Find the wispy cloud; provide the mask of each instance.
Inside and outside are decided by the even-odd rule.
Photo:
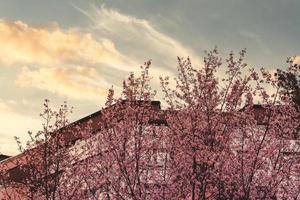
[[[184,57],[190,56],[198,66],[201,62],[199,58],[193,50],[189,47],[185,46],[179,41],[173,38],[169,35],[161,31],[156,25],[145,19],[140,19],[130,15],[125,14],[113,9],[108,8],[103,5],[102,6],[93,8],[93,12],[87,12],[83,11],[94,23],[93,31],[97,36],[108,38],[115,43],[126,56],[140,63],[148,59],[152,59],[155,66],[162,70],[171,72],[175,69],[176,60],[177,56]]]

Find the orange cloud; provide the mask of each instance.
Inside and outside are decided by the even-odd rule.
[[[57,26],[47,27],[37,27],[31,26],[21,21],[17,21],[13,22],[0,19],[0,53],[1,55],[0,62],[10,65],[15,64],[22,64],[35,63],[45,65],[51,65],[51,66],[62,63],[92,64],[101,63],[108,65],[119,65],[124,66],[124,62],[128,64],[128,60],[117,51],[113,43],[109,40],[104,38],[97,41],[90,33],[81,33],[79,30],[72,28],[66,31],[62,30]]]
[[[74,99],[81,99],[98,100],[98,101],[106,95],[107,89],[109,86],[105,81],[101,79],[99,75],[94,68],[81,67],[69,68],[40,68],[37,70],[32,70],[27,67],[23,67],[21,72],[16,80],[16,84],[21,87],[34,87],[64,96],[70,97]]]
[[[99,101],[100,96],[103,100],[107,88],[109,87],[97,70],[89,66],[109,67],[125,70],[130,70],[127,66],[139,66],[123,55],[116,49],[114,44],[109,40],[104,38],[96,39],[89,33],[83,33],[74,28],[63,30],[56,25],[45,27],[31,26],[21,21],[9,21],[0,19],[0,63],[10,66],[19,67],[24,65],[15,83],[21,87],[30,87],[42,89],[54,93],[76,99],[87,99]]]

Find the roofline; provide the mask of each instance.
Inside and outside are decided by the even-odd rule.
[[[82,118],[71,123],[57,130],[58,132],[70,127],[78,124],[93,118],[101,115],[103,110],[104,110],[110,107],[105,107],[107,108],[102,108],[102,109],[95,112]],[[9,161],[17,158],[22,156],[22,155],[27,152],[25,151],[13,156],[11,156],[5,159],[0,161],[0,165],[4,163],[9,162]],[[151,105],[155,106],[156,105],[160,108],[161,108],[160,103],[161,102],[157,100],[153,100],[152,102],[151,100]],[[122,103],[123,103],[127,100],[123,100]],[[140,100],[139,102],[141,102]]]

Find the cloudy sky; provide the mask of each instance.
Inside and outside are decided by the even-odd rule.
[[[68,104],[75,107],[74,114],[70,119],[75,120],[98,110],[102,107],[106,97],[107,91],[112,85],[118,90],[122,80],[130,71],[138,71],[140,66],[144,61],[152,59],[153,63],[152,72],[154,76],[172,74],[176,68],[176,56],[190,56],[194,64],[200,66],[204,50],[208,50],[217,45],[222,55],[226,55],[232,50],[236,52],[247,47],[247,61],[250,65],[258,67],[264,66],[270,69],[283,67],[287,56],[300,55],[300,16],[299,12],[300,0],[154,0],[50,0],[0,0],[0,128],[0,152],[6,154],[16,154],[16,146],[12,136],[25,137],[27,130],[37,130],[41,123],[39,116],[44,98],[49,98],[54,107],[59,105],[66,100]],[[154,86],[159,84],[154,78]]]

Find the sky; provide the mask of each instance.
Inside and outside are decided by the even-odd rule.
[[[76,120],[97,111],[103,107],[108,89],[112,87],[119,91],[123,79],[131,72],[138,72],[144,62],[151,59],[153,64],[151,69],[154,87],[159,87],[158,76],[171,75],[176,71],[176,56],[184,57],[189,56],[195,66],[201,67],[204,51],[212,49],[217,46],[222,56],[226,56],[230,51],[237,52],[247,47],[246,63],[254,67],[259,68],[263,66],[269,69],[284,68],[287,56],[295,56],[300,64],[300,0],[156,0],[16,0],[0,0],[0,143],[0,153],[12,155],[17,154],[16,145],[13,137],[18,135],[24,142],[28,130],[36,131],[40,128],[42,122],[39,116],[45,98],[50,99],[52,107],[57,107],[65,101],[74,108],[74,114],[70,116],[71,120]]]

